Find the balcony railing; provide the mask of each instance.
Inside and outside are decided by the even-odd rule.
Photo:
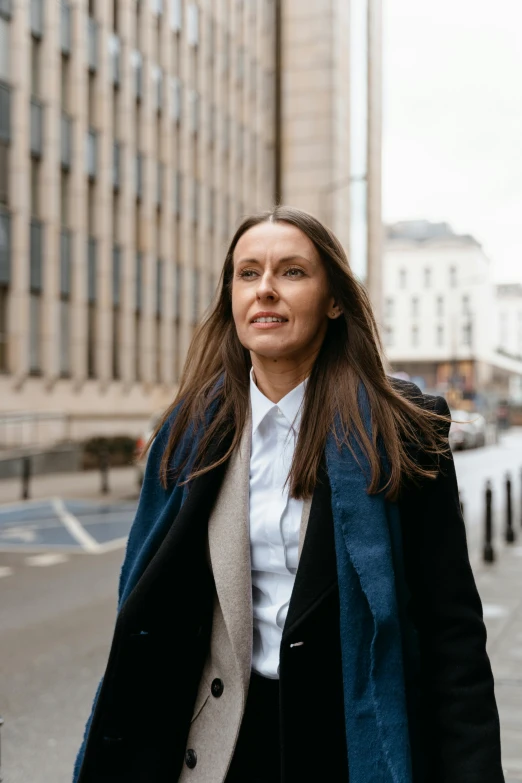
[[[121,60],[121,49],[120,40],[117,35],[114,34],[109,37],[109,50],[111,69],[111,74],[112,84],[115,86],[119,86],[121,77],[121,68],[120,64]]]
[[[61,121],[61,142],[60,146],[61,156],[61,164],[63,169],[70,169],[72,158],[72,120],[70,116],[64,112],[62,112]]]
[[[9,142],[11,137],[10,128],[11,100],[11,92],[8,86],[0,83],[0,141]]]
[[[89,16],[88,21],[88,64],[89,70],[93,72],[97,70],[98,64],[98,26],[96,20]]]
[[[86,169],[88,177],[92,180],[96,177],[97,171],[97,132],[90,128],[87,133],[86,152]]]
[[[11,215],[0,207],[0,284],[9,284],[11,277]]]
[[[61,2],[60,25],[60,36],[61,50],[64,55],[69,55],[71,51],[72,25],[71,16],[71,6],[64,0]]]
[[[43,34],[43,0],[31,0],[30,9],[30,23],[32,35],[38,38],[41,38]]]
[[[121,154],[122,146],[120,142],[116,141],[113,144],[113,190],[119,190],[121,183]]]
[[[42,155],[43,147],[43,105],[39,99],[33,96],[31,99],[30,114],[30,148],[31,154],[35,157],[39,157]]]

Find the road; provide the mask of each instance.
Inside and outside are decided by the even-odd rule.
[[[5,721],[2,733],[2,768],[5,783],[70,783],[72,766],[96,687],[105,665],[114,622],[118,574],[123,553],[122,546],[132,518],[135,502],[106,503],[55,499],[49,501],[0,507],[0,651],[0,711]],[[491,477],[496,493],[497,518],[501,511],[501,483],[507,469],[517,474],[516,491],[520,493],[518,473],[522,465],[522,431],[508,433],[499,445],[456,455],[456,465],[465,506],[470,546],[474,559],[478,561],[482,516],[482,494],[485,480]]]

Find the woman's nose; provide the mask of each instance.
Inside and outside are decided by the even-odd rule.
[[[260,278],[259,283],[256,294],[258,299],[265,299],[267,298],[272,300],[277,298],[277,293],[275,289],[273,280],[271,276],[264,275]]]

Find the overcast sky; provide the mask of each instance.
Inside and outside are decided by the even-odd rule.
[[[449,221],[458,232],[471,233],[481,242],[494,264],[496,280],[522,282],[522,0],[384,0],[384,138],[383,205],[385,222],[414,218]]]

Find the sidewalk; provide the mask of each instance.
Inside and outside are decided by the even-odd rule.
[[[111,468],[109,472],[109,494],[101,494],[101,476],[98,470],[69,473],[61,473],[35,476],[31,479],[30,490],[30,500],[43,500],[56,497],[64,499],[102,499],[109,502],[136,499],[139,493],[136,466]],[[0,480],[0,505],[21,502],[21,478]]]
[[[500,714],[502,740],[503,764],[507,783],[522,782],[522,535],[519,535],[519,543],[510,547],[504,546],[498,550],[496,562],[489,566],[480,562],[475,565],[475,576],[484,607],[484,616],[488,632],[488,649],[495,678],[496,695]]]

